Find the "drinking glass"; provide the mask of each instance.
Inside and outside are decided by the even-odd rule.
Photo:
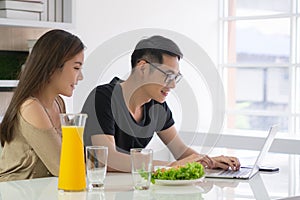
[[[132,177],[133,179],[134,189],[139,190],[147,190],[150,188],[151,178],[152,169],[153,151],[152,149],[135,148],[131,148],[133,149],[130,149],[131,162],[132,170]]]
[[[104,146],[87,146],[86,149],[86,167],[88,183],[88,189],[91,190],[95,190],[104,188],[104,182],[106,175],[107,166],[108,148]]]

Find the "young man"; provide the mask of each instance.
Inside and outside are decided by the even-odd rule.
[[[169,93],[176,85],[180,80],[182,76],[179,69],[179,61],[183,55],[177,45],[170,39],[160,36],[153,36],[149,38],[141,40],[136,46],[131,58],[132,71],[127,80],[123,81],[116,77],[108,84],[98,86],[91,92],[83,107],[82,112],[88,114],[88,116],[84,135],[85,145],[96,145],[107,146],[109,150],[108,165],[108,171],[117,171],[130,172],[131,168],[129,152],[131,148],[145,148],[153,136],[154,131],[171,152],[176,160],[175,162],[171,162],[154,160],[152,165],[164,165],[173,166],[185,164],[187,162],[195,161],[199,162],[208,168],[218,168],[239,170],[240,166],[238,159],[234,157],[220,156],[211,158],[206,155],[201,155],[194,150],[184,144],[180,138],[175,128],[172,113],[165,100]]]

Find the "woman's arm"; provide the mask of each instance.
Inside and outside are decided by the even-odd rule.
[[[37,100],[31,99],[25,101],[21,107],[20,113],[23,118],[30,126],[30,131],[26,132],[22,132],[23,136],[24,136],[28,143],[33,149],[52,175],[58,176],[59,170],[60,157],[61,145],[61,136],[53,126],[49,118],[44,109]]]

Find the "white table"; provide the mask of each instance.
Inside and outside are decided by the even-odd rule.
[[[4,182],[0,183],[0,199],[3,200],[88,200],[111,200],[143,199],[141,200],[164,199],[170,200],[183,199],[191,200],[198,199],[207,199],[211,200],[218,199],[260,199],[264,200],[271,199],[278,199],[290,196],[300,196],[299,160],[299,156],[291,156],[284,154],[275,154],[268,157],[273,162],[279,163],[280,171],[276,173],[272,173],[260,172],[249,180],[206,179],[194,185],[176,186],[164,186],[152,185],[149,191],[133,191],[132,184],[131,174],[127,173],[108,173],[105,183],[105,189],[100,192],[81,192],[65,193],[58,191],[57,186],[57,177],[49,178],[44,178],[28,180]]]

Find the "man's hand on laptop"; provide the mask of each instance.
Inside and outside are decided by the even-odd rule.
[[[213,157],[211,158],[213,162],[213,164],[212,166],[208,166],[208,168],[215,169],[220,168],[225,170],[229,170],[230,169],[236,171],[238,171],[240,168],[240,163],[238,159],[239,158],[229,156],[225,156],[221,155],[222,156]]]
[[[232,169],[230,170],[238,171],[240,168],[240,163],[238,159],[239,158],[228,156],[222,156],[224,155],[214,157],[210,157],[206,155],[198,155],[200,159],[196,160],[204,166],[204,168],[211,169],[222,169],[227,170]]]
[[[169,166],[171,167],[183,165],[188,162],[197,162],[201,163],[204,167],[204,168],[213,169],[222,169],[227,170],[232,169],[230,170],[238,171],[240,168],[240,163],[238,159],[236,157],[224,156],[223,155],[215,157],[210,157],[206,155],[197,154],[193,154],[183,159],[176,161],[173,162],[168,165]]]

